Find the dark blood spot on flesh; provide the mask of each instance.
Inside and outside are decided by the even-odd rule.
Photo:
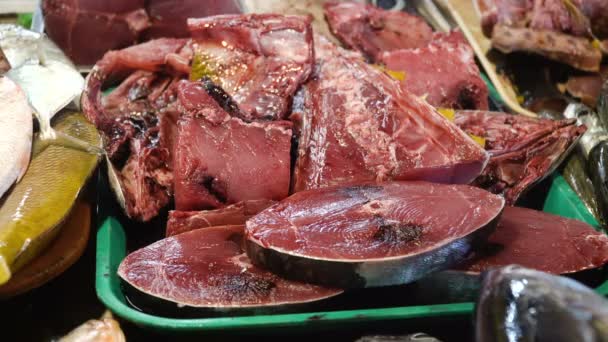
[[[259,297],[268,297],[273,289],[277,286],[273,281],[262,277],[247,273],[242,273],[240,274],[231,276],[226,279],[224,285],[226,292],[231,294],[236,297],[244,298]]]
[[[422,234],[423,228],[422,226],[410,223],[403,223],[397,222],[393,223],[387,222],[383,222],[378,226],[377,230],[372,237],[376,240],[388,243],[397,244],[409,243],[418,241]]]
[[[237,104],[228,93],[227,93],[219,86],[214,83],[211,79],[207,77],[202,77],[201,82],[205,90],[220,106],[223,109],[231,115],[231,116],[240,118],[246,121]]]
[[[227,200],[226,195],[226,190],[215,177],[206,175],[203,179],[201,183],[209,192],[212,195],[218,199],[221,203],[226,203]]]
[[[458,93],[456,105],[461,108],[464,109],[473,109],[477,108],[477,104],[475,100],[475,96],[469,89],[465,88]]]
[[[243,249],[243,234],[233,234],[228,237],[229,242],[230,241],[231,241],[241,248],[241,252]]]

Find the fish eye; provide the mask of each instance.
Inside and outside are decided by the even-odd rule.
[[[391,10],[400,11],[404,9],[406,4],[405,5],[405,0],[373,0],[372,3],[376,6],[386,10]]]

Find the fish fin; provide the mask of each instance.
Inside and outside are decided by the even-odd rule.
[[[105,151],[101,147],[93,145],[82,140],[66,134],[61,132],[54,131],[53,136],[45,137],[40,138],[41,142],[41,146],[39,146],[35,152],[39,153],[43,150],[50,145],[60,146],[99,155],[104,155]]]

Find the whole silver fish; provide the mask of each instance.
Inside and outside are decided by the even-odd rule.
[[[0,199],[14,182],[18,181],[22,177],[26,170],[29,163],[32,143],[32,133],[33,127],[32,112],[28,104],[26,96],[19,86],[6,77],[0,77]]]
[[[573,341],[582,342],[608,341],[608,301],[590,289],[578,282],[568,278],[552,275],[514,265],[492,270],[485,273],[481,291],[476,307],[476,342],[514,341],[523,342],[569,342]]]
[[[84,86],[84,79],[77,71],[72,63],[54,43],[43,34],[27,30],[17,25],[3,24],[0,28],[0,47],[12,68],[5,75],[10,78],[25,91],[33,108],[37,114],[42,127],[48,121],[61,109],[76,99],[82,91]]]
[[[99,149],[70,137],[56,133],[51,126],[51,120],[56,113],[71,103],[78,107],[80,95],[84,87],[84,79],[71,62],[63,53],[46,35],[28,30],[19,26],[10,24],[0,24],[0,47],[11,68],[4,74],[22,88],[25,93],[32,109],[39,122],[41,139],[49,143],[53,143],[99,153]]]

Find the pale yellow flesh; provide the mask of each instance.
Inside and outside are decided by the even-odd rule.
[[[0,284],[6,282],[12,273],[36,257],[53,239],[57,233],[57,227],[69,213],[80,191],[99,161],[97,155],[78,150],[55,145],[51,145],[33,156],[28,170],[21,181],[13,189],[0,208]],[[73,113],[60,117],[55,128],[60,132],[67,134],[96,146],[100,146],[101,140],[95,128],[80,114]],[[41,143],[38,138],[34,144]]]

